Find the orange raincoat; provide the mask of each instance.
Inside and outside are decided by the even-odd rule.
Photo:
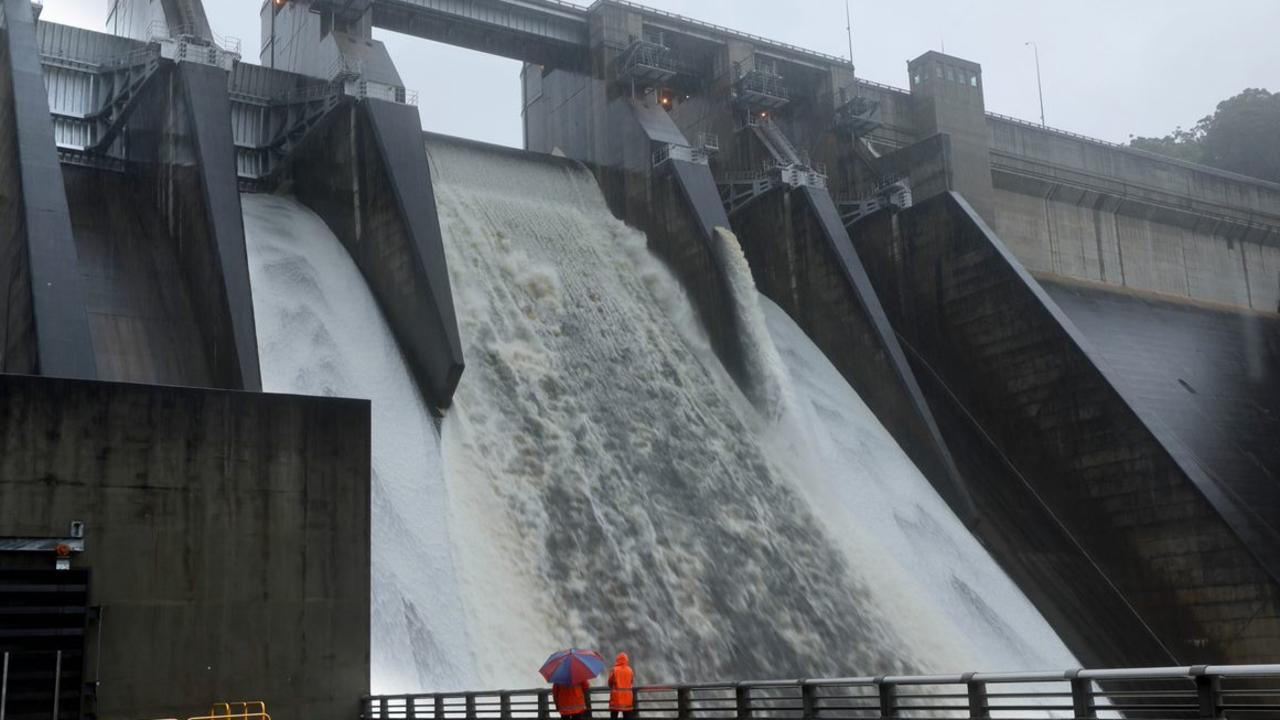
[[[615,665],[609,677],[608,684],[611,690],[610,697],[610,710],[628,712],[634,709],[634,671],[629,665],[629,659],[627,653],[620,653],[617,657]]]
[[[587,694],[589,690],[589,683],[585,681],[578,685],[561,685],[557,684],[552,686],[552,693],[556,709],[562,716],[567,717],[582,715],[587,712]]]

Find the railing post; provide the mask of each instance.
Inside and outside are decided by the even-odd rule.
[[[439,695],[435,695],[433,704],[434,716],[434,720],[443,720],[445,717],[445,702],[443,697]]]
[[[539,720],[550,720],[549,716],[550,712],[549,707],[549,700],[548,691],[543,690],[538,693],[538,714]],[[437,720],[442,720],[442,718],[437,718]]]
[[[688,720],[691,716],[690,691],[688,687],[678,687],[676,691],[677,701],[677,716],[678,720]]]
[[[1073,717],[1083,719],[1097,718],[1096,705],[1092,689],[1091,681],[1079,677],[1080,669],[1066,672],[1066,678],[1070,682],[1073,710]]]
[[[884,681],[886,680],[882,677],[876,680],[876,684],[878,691],[880,710],[880,719],[887,720],[896,717],[896,685]]]
[[[750,687],[740,683],[735,686],[735,703],[736,717],[739,720],[747,720],[752,717]]]
[[[511,720],[512,716],[511,699],[511,693],[506,691],[500,692],[500,720]]]
[[[389,716],[388,708],[389,704],[389,699],[386,695],[379,698],[379,720],[388,720]]]
[[[6,651],[3,655],[3,667],[0,673],[0,720],[5,720],[7,700],[7,687],[9,672],[9,667],[10,653]]]
[[[55,662],[54,688],[52,715],[52,720],[58,720],[59,716],[59,707],[61,684],[62,650],[56,651]]]
[[[412,695],[406,695],[405,700],[406,706],[405,710],[406,714],[406,720],[416,720],[416,696]]]
[[[802,716],[803,720],[812,720],[816,719],[818,714],[816,686],[807,681],[801,681],[801,690]]]
[[[986,683],[973,680],[975,673],[970,673],[963,676],[967,691],[969,711],[971,720],[983,720],[991,718]]]
[[[477,720],[478,716],[476,710],[476,697],[475,693],[465,693],[465,716],[467,720]]]
[[[1204,720],[1216,720],[1224,716],[1219,710],[1219,700],[1220,680],[1218,676],[1207,674],[1207,666],[1194,666],[1190,671],[1195,683],[1197,694],[1199,710],[1199,719]]]

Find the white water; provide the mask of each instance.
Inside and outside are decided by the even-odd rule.
[[[463,686],[477,680],[467,654],[454,651],[469,646],[453,569],[454,564],[445,514],[449,489],[443,479],[436,428],[390,330],[354,262],[323,221],[295,200],[261,195],[243,195],[242,201],[264,389],[269,392],[371,399],[372,434],[372,673],[374,693],[437,685]]]
[[[643,236],[612,218],[590,174],[573,166],[445,142],[428,147],[468,367],[439,440],[389,332],[357,270],[320,220],[290,200],[245,196],[246,222],[265,385],[270,390],[374,399],[374,690],[384,691],[534,685],[537,666],[550,650],[572,645],[631,651],[645,682],[1069,666],[1073,660],[1046,624],[955,518],[842,378],[788,317],[756,294],[735,239],[725,234],[717,253],[735,280],[734,299],[752,347],[746,392],[735,386],[711,352],[684,294],[646,250]]]

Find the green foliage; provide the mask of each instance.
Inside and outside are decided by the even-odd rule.
[[[1280,183],[1280,93],[1271,93],[1264,89],[1249,89],[1218,104],[1215,114],[1203,118],[1191,129],[1178,128],[1170,135],[1160,138],[1135,137],[1130,140],[1131,147]]]
[[[1198,133],[1196,129],[1188,130],[1179,127],[1170,135],[1158,138],[1142,137],[1131,138],[1130,146],[1139,149],[1164,155],[1185,161],[1204,164],[1206,160],[1204,149],[1201,143],[1202,133]]]

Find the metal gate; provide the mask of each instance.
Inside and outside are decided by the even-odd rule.
[[[85,635],[88,607],[89,575],[87,570],[0,570],[0,720],[78,720],[81,715]]]

